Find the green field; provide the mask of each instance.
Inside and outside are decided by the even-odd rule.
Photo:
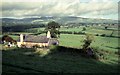
[[[118,38],[107,37],[95,36],[94,35],[94,40],[91,45],[93,47],[100,47],[98,48],[112,51],[117,51],[118,49],[116,48],[120,47],[118,45]],[[85,43],[83,41],[85,37],[85,35],[81,35],[67,34],[61,34],[59,40],[61,46],[72,47],[77,48],[81,48],[81,46]],[[13,39],[17,40],[19,37],[19,36],[10,35]],[[46,34],[42,34],[40,35],[44,35]]]
[[[118,45],[118,38],[103,37],[98,36],[94,36],[94,40],[91,45],[91,46],[96,47],[98,47],[102,49],[115,51],[119,50],[117,49]],[[75,48],[79,48],[85,43],[83,41],[85,37],[85,35],[81,35],[67,34],[61,34],[61,36],[59,40],[60,41],[60,45],[65,46],[73,47]]]
[[[94,48],[99,51],[103,52],[105,58],[101,60],[98,61],[98,60],[81,57],[79,54],[73,54],[65,52],[59,52],[50,54],[46,52],[46,48],[42,53],[38,52],[36,54],[36,50],[32,49],[23,49],[19,48],[3,50],[3,72],[11,72],[18,73],[16,72],[25,73],[23,72],[40,73],[103,73],[113,73],[117,72],[118,61],[118,57],[119,55],[115,52],[118,52],[119,47],[118,42],[118,38],[112,37],[108,37],[94,36],[94,40],[90,46]],[[83,41],[85,37],[85,35],[65,34],[61,34],[59,39],[58,39],[60,44],[58,45],[62,46],[74,48],[78,48],[76,49],[82,48],[82,46],[84,43]],[[85,32],[87,32],[93,34],[103,34],[110,35],[112,32],[112,30],[105,30],[101,28],[100,29],[92,28],[89,27]],[[62,27],[60,31],[75,31],[77,32],[82,31],[82,28],[71,28],[67,29]],[[13,39],[17,40],[19,37],[20,36],[10,35]],[[117,31],[112,35],[117,36],[118,36],[118,31]],[[41,54],[45,54],[45,56],[41,58]],[[39,30],[44,30],[43,28]],[[39,34],[42,35],[46,35],[44,34]],[[38,29],[40,28],[35,28]]]
[[[86,27],[86,31],[82,31],[82,30],[84,26],[80,26],[82,27],[70,28],[60,28],[60,31],[66,31],[77,32],[81,32],[81,31],[86,33],[93,34],[99,34],[97,35],[105,34],[109,36],[109,34],[110,36],[113,31],[114,30],[115,30],[113,34],[113,36],[119,36],[118,33],[119,32],[117,28],[110,28],[106,30],[105,31],[104,27],[98,27],[100,28],[96,27]],[[38,32],[43,31],[44,31],[45,28],[32,28],[34,29],[29,29],[31,32],[33,30]]]
[[[86,30],[82,32],[85,32],[91,34],[97,34],[102,35],[100,34],[112,35],[110,34],[114,31],[112,30],[115,30],[113,34],[113,36],[119,36],[118,33],[119,32],[117,28],[116,28],[109,30],[110,29],[106,30],[104,28],[100,28],[94,27],[95,28],[91,27],[86,27]],[[61,28],[60,31],[70,31],[75,32],[73,31],[78,32],[82,31],[83,27],[79,27],[81,28],[68,28],[70,29],[65,28]]]
[[[81,57],[79,54],[73,54],[66,52],[59,52],[45,55],[44,57],[41,57],[41,53],[34,53],[36,52],[32,49],[13,49],[9,50],[4,50],[3,53],[3,74],[4,72],[7,73],[5,72],[12,73],[29,73],[27,72],[32,73],[113,73],[117,72],[117,62],[118,60],[114,58],[117,58],[117,56],[113,55],[114,54],[110,55],[106,55],[109,56],[107,59],[99,61],[97,60]]]

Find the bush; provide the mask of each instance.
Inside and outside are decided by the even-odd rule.
[[[86,53],[86,49],[87,50],[94,39],[94,36],[90,34],[87,34],[85,40],[84,38],[83,50],[85,50]]]
[[[99,36],[99,34],[95,34],[95,36]]]
[[[60,31],[60,33],[65,34],[85,34],[85,32],[80,32],[82,31],[78,32],[73,31],[75,32],[69,31]]]
[[[102,59],[106,60],[109,59],[105,56],[112,53],[111,52],[103,49],[101,49],[98,47],[92,47],[94,51],[94,55],[95,55],[97,59]],[[115,52],[115,54],[118,54],[118,52]]]
[[[60,31],[60,33],[65,34],[72,34],[72,31]]]
[[[40,47],[36,44],[37,45],[32,46],[32,48],[38,48]]]
[[[107,35],[105,34],[100,35],[103,37],[104,37]]]
[[[86,31],[86,28],[84,26],[82,31]]]

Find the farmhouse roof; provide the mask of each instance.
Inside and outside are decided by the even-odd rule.
[[[23,37],[23,41],[25,42],[38,43],[44,43],[55,44],[59,44],[59,40],[58,42],[57,38],[47,38],[47,36],[40,35],[38,36],[26,34],[24,34]],[[20,38],[16,41],[20,42]]]
[[[25,34],[24,33],[23,38],[24,40],[22,41],[27,42],[40,43],[47,43],[49,40],[50,39],[46,37],[48,36],[43,36],[39,35],[41,36],[37,36]],[[20,42],[20,38],[16,41]]]
[[[28,42],[41,43],[46,43],[50,40],[46,37],[48,36],[39,36],[29,35],[25,35],[24,42]]]

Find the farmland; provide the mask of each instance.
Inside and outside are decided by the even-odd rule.
[[[119,59],[120,55],[119,48],[120,50],[119,40],[120,36],[119,34],[120,30],[119,28],[120,20],[120,16],[118,12],[119,6],[120,5],[118,0],[62,0],[45,0],[19,1],[13,1],[3,0],[1,6],[2,10],[1,11],[2,13],[0,18],[1,22],[0,27],[1,25],[0,40],[0,51],[2,55],[2,60],[0,59],[1,62],[0,67],[2,66],[2,70],[1,69],[0,72],[2,71],[2,73],[7,75],[10,74],[21,74],[25,73],[44,75],[58,74],[62,75],[67,74],[84,74],[93,74],[97,75],[110,74],[114,75],[118,73],[120,74],[119,70],[120,68]]]
[[[94,36],[94,40],[91,45],[91,47],[92,47],[99,51],[103,51],[105,58],[99,61],[97,61],[93,59],[87,59],[77,54],[66,53],[60,52],[50,54],[48,53],[47,55],[46,52],[46,50],[41,53],[39,51],[37,54],[35,49],[19,49],[15,48],[8,50],[8,49],[3,51],[3,71],[6,72],[13,72],[11,73],[21,72],[19,73],[25,72],[38,73],[88,73],[101,73],[101,72],[105,73],[112,72],[112,73],[117,72],[118,55],[115,53],[118,52],[119,47],[118,44],[118,38],[112,37],[106,37],[98,36]],[[79,35],[73,34],[61,34],[59,39],[60,45],[61,46],[75,48],[80,49],[78,48],[82,48],[82,46],[84,43],[83,41],[85,37],[85,35],[83,35],[77,34]],[[100,35],[104,33],[104,34],[109,35],[111,34],[112,30],[99,29],[93,28],[89,28],[89,26],[85,32],[91,34],[95,33]],[[80,28],[71,28],[67,29],[65,28],[61,28],[60,31],[70,31],[74,32],[75,31],[77,32],[82,31],[82,27]],[[10,35],[13,39],[17,40],[20,37],[15,35]],[[33,30],[41,31],[45,30],[42,28],[33,28]],[[118,36],[117,31],[112,35]],[[45,57],[41,57],[41,54],[46,54]],[[44,32],[43,34],[39,34],[41,35],[45,35]],[[107,52],[107,53],[104,52],[108,51]],[[15,61],[17,62],[14,62]]]
[[[111,34],[113,30],[106,30],[103,28],[97,28],[87,27],[86,29],[88,30],[82,32],[85,32],[87,34],[91,34],[95,35],[93,34],[98,34],[98,36],[94,36],[94,40],[91,45],[91,46],[96,47],[100,47],[98,48],[104,49],[116,51],[118,47],[118,38],[110,37],[105,37],[99,36],[103,34],[110,35],[111,35]],[[83,41],[85,37],[85,35],[75,34],[61,34],[59,39],[60,43],[61,46],[65,46],[69,47],[80,48],[81,46],[82,44],[83,46]],[[60,31],[68,31],[75,32],[73,31],[77,32],[82,31],[83,27],[79,27],[81,28],[68,28],[70,29],[65,28],[61,28]],[[34,28],[32,29],[30,30],[43,31],[44,31],[44,28]],[[113,36],[119,36],[118,33],[117,28],[113,29],[116,30],[113,34]],[[13,37],[16,41],[19,37],[20,36],[10,35],[10,36]],[[19,32],[18,34],[23,33],[23,34],[27,34],[29,33]],[[44,33],[42,34],[38,34],[41,35],[45,35]],[[16,33],[14,32],[13,34],[16,34],[17,32]],[[29,34],[33,34],[35,33],[31,33]]]
[[[102,34],[111,35],[114,29],[114,33],[113,36],[119,36],[118,33],[118,31],[119,33],[118,28],[110,28],[106,30],[103,26],[95,27],[86,27],[86,30],[84,31],[82,31],[85,26],[79,26],[81,27],[69,28],[61,28],[60,31],[64,31],[73,32],[85,32],[91,34],[97,34],[101,35]],[[31,28],[33,29],[28,29],[29,31],[33,31],[31,30],[39,32],[44,31],[45,28]]]
[[[118,43],[118,38],[113,38],[105,37],[95,36],[95,40],[94,38],[95,41],[90,45],[94,47],[100,47],[98,48],[105,49],[115,51],[117,51]],[[60,40],[59,38],[60,42],[60,45],[64,46],[75,47],[79,47],[77,48],[81,47],[82,44],[83,46],[83,39],[86,37],[84,35],[80,35],[68,34],[62,34]]]
[[[105,30],[104,27],[86,27],[87,30],[86,31],[82,31],[83,27],[83,26],[79,28],[68,28],[70,29],[66,28],[61,28],[60,31],[66,31],[70,32],[68,31],[73,32],[80,32],[81,31],[86,33],[87,34],[91,34],[96,35],[97,34],[99,35],[97,36],[94,36],[94,40],[92,44],[90,45],[94,47],[99,47],[99,48],[113,51],[117,51],[118,49],[118,38],[110,37],[103,37],[99,36],[100,35],[104,34],[109,36],[110,34],[111,36],[112,31],[115,30],[117,31],[114,31],[113,36],[119,36],[118,33],[119,32],[117,28],[112,28],[114,29],[110,28],[112,30]],[[83,41],[85,37],[85,35],[83,35],[77,34],[79,35],[71,34],[61,34],[60,39],[59,37],[60,44],[61,46],[65,46],[77,48],[80,48],[83,43]],[[40,30],[41,31],[45,29],[41,28],[36,28],[36,30]]]

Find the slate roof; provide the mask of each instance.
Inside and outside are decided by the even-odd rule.
[[[59,40],[58,42],[57,38],[49,38],[51,39],[47,38],[47,36],[40,35],[38,36],[26,34],[23,35],[24,42],[28,42],[39,43],[49,43],[49,45],[56,44],[54,43],[59,44]],[[18,42],[20,42],[20,38],[19,36]]]
[[[41,43],[48,43],[49,39],[49,38],[46,37],[48,36],[40,36],[28,35],[24,35],[24,42],[28,42]],[[20,42],[20,38],[19,37],[18,42]]]
[[[39,36],[29,35],[25,35],[25,37],[24,42],[28,42],[41,43],[47,43],[49,40],[50,39],[46,37],[48,36]]]

